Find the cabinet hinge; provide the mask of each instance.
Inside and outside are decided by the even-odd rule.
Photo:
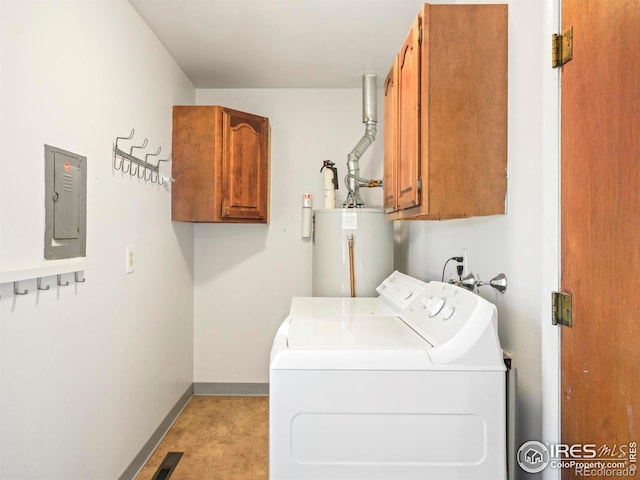
[[[557,68],[565,64],[571,60],[573,56],[573,27],[570,27],[568,30],[561,34],[552,34],[552,68]]]
[[[419,25],[418,30],[418,44],[422,45],[422,36],[423,32],[422,29],[422,25]]]
[[[572,327],[572,299],[571,294],[560,292],[552,292],[552,324]]]
[[[418,177],[416,182],[416,186],[417,192],[421,192],[422,188],[422,182],[421,177]]]

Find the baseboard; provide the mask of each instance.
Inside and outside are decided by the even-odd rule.
[[[175,421],[194,395],[194,384],[191,384],[163,420],[130,464],[120,476],[118,480],[133,480],[146,463],[148,459],[169,430]]]
[[[269,392],[269,383],[215,383],[197,382],[193,384],[194,396],[268,396]]]

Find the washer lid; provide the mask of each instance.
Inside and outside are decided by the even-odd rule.
[[[287,339],[288,348],[325,348],[330,349],[351,348],[430,348],[431,346],[427,341],[418,335],[398,317],[394,315],[351,315],[322,317],[293,315],[290,321]]]
[[[320,317],[355,315],[395,315],[394,311],[376,297],[359,297],[355,298],[347,297],[293,297],[290,305],[290,309],[289,313],[297,317],[305,316],[310,317]]]

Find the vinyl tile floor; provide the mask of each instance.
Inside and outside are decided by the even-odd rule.
[[[195,396],[185,408],[136,478],[136,480],[151,480],[169,452],[184,452],[182,457],[170,476],[170,480],[268,480],[268,397],[243,397]]]

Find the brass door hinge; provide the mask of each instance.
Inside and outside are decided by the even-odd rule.
[[[420,24],[418,28],[418,44],[422,45],[422,36],[423,32],[422,29],[422,25]]]
[[[552,292],[552,324],[572,327],[572,299],[571,294],[560,292]]]
[[[568,30],[561,34],[552,34],[552,68],[557,68],[569,62],[573,57],[573,27],[570,27]]]

